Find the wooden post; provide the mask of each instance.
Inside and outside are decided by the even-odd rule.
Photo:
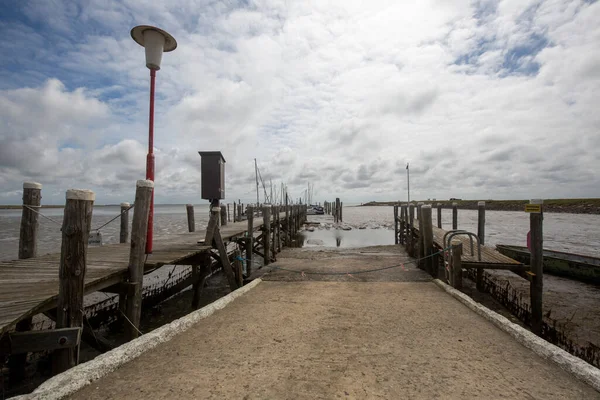
[[[273,206],[272,211],[273,211],[272,222],[272,239],[271,248],[273,256],[273,259],[276,259],[277,249],[277,222],[278,208],[277,206]]]
[[[424,257],[427,257],[424,264],[425,266],[425,270],[430,273],[433,277],[437,278],[437,266],[434,262],[432,255],[434,253],[433,248],[433,236],[432,213],[432,207],[429,205],[425,205],[421,207],[422,227],[423,229],[421,235],[423,238],[422,242],[423,244],[424,251],[422,252]]]
[[[254,209],[252,206],[248,206],[247,211],[247,215],[248,229],[247,234],[248,234],[246,242],[246,252],[247,272],[247,276],[250,277],[252,269],[253,251],[253,243],[254,239],[253,232],[254,226],[253,228]]]
[[[19,242],[18,259],[26,259],[36,257],[37,253],[37,241],[39,225],[38,217],[38,213],[32,210],[38,210],[41,206],[41,193],[42,185],[34,182],[24,182],[23,187],[23,203]],[[27,353],[22,354],[14,354],[9,359],[10,381],[11,385],[22,381],[25,377],[25,370],[27,357]],[[18,333],[31,330],[32,324],[32,318],[25,318],[17,323],[15,329]]]
[[[457,230],[458,228],[458,213],[457,209],[458,203],[454,202],[452,204],[452,228],[453,230]]]
[[[481,245],[484,245],[485,241],[485,202],[481,200],[478,204],[478,225],[477,234]],[[484,290],[483,283],[483,274],[484,272],[482,268],[477,268],[476,273],[476,286],[477,290],[481,292]]]
[[[340,202],[340,207],[339,216],[340,222],[343,222],[343,202]]]
[[[418,251],[417,256],[419,259],[419,268],[425,269],[425,262],[424,257],[425,255],[423,227],[423,219],[421,214],[423,203],[418,203],[417,209],[419,232],[417,248]]]
[[[338,198],[336,198],[336,206],[335,219],[335,223],[337,223],[341,222],[340,219],[340,199]]]
[[[241,260],[241,253],[237,247],[234,251],[234,271],[237,284],[238,288],[243,286],[243,265]]]
[[[441,229],[442,229],[442,204],[438,203],[437,206],[437,227]]]
[[[120,205],[121,214],[120,215],[120,243],[127,243],[129,235],[129,215],[130,203],[126,202],[122,202]]]
[[[220,208],[220,214],[221,226],[226,226],[228,222],[227,219],[227,209],[225,205],[221,205]]]
[[[394,219],[394,229],[395,235],[394,233],[395,242],[396,246],[399,242],[399,239],[398,234],[399,236],[398,221],[398,205],[394,205],[393,207]]]
[[[408,232],[407,241],[407,246],[408,252],[411,257],[414,257],[414,231],[413,233],[414,225],[414,204],[409,204]]]
[[[228,202],[227,207],[227,218],[228,222],[231,222],[231,218],[230,209],[230,205]]]
[[[234,223],[237,222],[237,204],[235,203],[234,202],[232,206],[233,210],[233,221]]]
[[[543,200],[538,199],[530,200],[530,204],[540,205],[540,212],[530,212],[530,247],[531,257],[530,261],[531,269],[534,274],[530,287],[531,305],[531,324],[532,330],[535,334],[540,335],[542,331],[543,319],[543,252]]]
[[[41,191],[42,185],[34,182],[25,182],[23,185],[23,203],[19,242],[18,259],[25,259],[37,256],[37,238],[39,225],[37,212],[41,206]]]
[[[270,213],[271,211],[270,206],[263,206],[263,239],[264,261],[265,266],[269,265],[270,261]]]
[[[405,205],[401,205],[400,210],[401,208],[400,217],[400,244],[406,244],[406,223],[408,218],[407,217],[407,206]]]
[[[462,264],[461,260],[462,252],[462,244],[461,243],[452,245],[452,261],[451,280],[451,284],[454,288],[458,289],[462,289]]]
[[[277,253],[281,252],[282,248],[281,241],[281,220],[280,216],[281,208],[280,206],[277,206],[276,229],[276,235],[277,241],[276,239],[277,245]]]
[[[285,241],[287,246],[290,247],[291,241],[291,231],[290,226],[289,211],[288,196],[286,192],[285,199],[285,218],[286,230]]]
[[[242,205],[240,204],[238,204],[238,212],[237,214],[238,218],[238,222],[242,221]]]
[[[79,190],[71,189],[66,192],[66,201],[62,229],[62,241],[59,272],[59,293],[57,303],[57,313],[56,328],[62,328],[83,327],[83,310],[84,284],[86,269],[88,242],[95,196],[91,190]],[[60,373],[78,364],[79,358],[79,346],[75,347],[56,350],[53,356],[53,373]]]
[[[138,333],[141,316],[143,276],[146,257],[145,253],[148,218],[154,183],[150,180],[138,180],[136,186],[135,204],[132,224],[131,241],[128,270],[129,274],[127,285],[127,297],[125,311],[126,320],[125,323],[125,335],[128,341],[138,337]]]
[[[187,217],[188,227],[188,231],[191,232],[195,232],[195,223],[194,210],[194,206],[191,204],[186,204]]]

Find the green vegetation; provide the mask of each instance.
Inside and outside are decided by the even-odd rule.
[[[428,204],[441,204],[443,208],[451,208],[453,203],[457,203],[458,208],[463,209],[477,209],[478,201],[485,201],[487,210],[519,211],[523,211],[525,204],[529,204],[529,200],[433,200],[416,200],[410,202],[416,204],[421,201]],[[600,214],[600,198],[593,198],[589,199],[544,199],[544,211],[549,212],[580,213],[581,214]],[[364,206],[392,206],[397,202],[370,202],[361,205]]]

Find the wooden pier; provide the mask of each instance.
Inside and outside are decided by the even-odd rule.
[[[476,287],[479,291],[483,291],[483,270],[509,270],[530,282],[531,326],[535,334],[541,335],[543,321],[542,306],[543,275],[540,255],[539,260],[527,266],[500,253],[494,248],[485,245],[485,202],[478,202],[478,225],[477,234],[458,229],[458,211],[456,202],[452,206],[452,230],[442,230],[442,205],[437,205],[437,226],[433,225],[432,211],[434,207],[423,203],[394,206],[395,234],[395,243],[404,245],[410,255],[425,260],[420,263],[420,267],[436,277],[450,284],[455,288],[461,289],[463,284],[463,273],[467,270],[475,270]],[[541,205],[540,212],[531,215],[531,230],[533,237],[532,253],[541,252]],[[426,257],[437,253],[435,257]]]
[[[130,243],[111,244],[98,247],[88,247],[89,224],[93,205],[93,193],[86,191],[68,193],[63,226],[62,252],[37,256],[35,243],[37,236],[37,211],[31,209],[39,206],[41,184],[25,184],[24,204],[20,259],[0,262],[0,356],[10,356],[21,361],[12,365],[11,377],[22,378],[22,372],[14,373],[24,365],[23,353],[55,349],[60,354],[66,350],[70,352],[61,363],[53,368],[55,374],[78,363],[77,349],[82,332],[88,328],[83,322],[83,295],[101,291],[119,294],[120,309],[123,314],[126,334],[129,338],[137,337],[141,308],[141,292],[144,275],[166,265],[192,265],[192,282],[194,289],[193,308],[197,308],[199,296],[207,276],[220,269],[224,270],[232,291],[242,286],[252,271],[253,254],[262,256],[264,266],[276,260],[276,255],[285,246],[289,246],[306,217],[306,207],[299,205],[265,206],[261,208],[248,207],[245,212],[239,204],[236,220],[241,222],[226,223],[221,217],[221,207],[214,208],[206,231],[196,232],[192,205],[187,205],[188,233],[177,234],[155,241],[152,254],[144,254],[149,199],[153,189],[150,181],[139,181],[137,190]],[[42,313],[58,322],[56,330],[30,331],[32,317]],[[128,224],[123,222],[122,218],[120,241],[126,241]],[[129,204],[122,204],[122,216],[129,208]],[[241,259],[248,265],[244,274]],[[67,310],[61,321],[61,310]],[[236,245],[234,252],[228,244]],[[38,204],[31,204],[37,198]]]

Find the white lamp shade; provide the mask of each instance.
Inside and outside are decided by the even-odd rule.
[[[165,31],[157,27],[146,25],[141,25],[134,27],[131,31],[131,36],[135,42],[144,47],[145,47],[146,57],[146,64],[148,68],[156,70],[160,69],[160,66],[163,52],[169,52],[175,50],[177,46],[175,38]]]
[[[143,33],[144,39],[144,43],[146,59],[146,66],[151,69],[159,70],[162,58],[165,42],[165,37],[159,32],[155,30],[145,30]]]

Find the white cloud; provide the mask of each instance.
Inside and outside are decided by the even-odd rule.
[[[71,47],[61,42],[61,57],[52,57],[57,66],[35,86],[30,84],[33,74],[25,70],[27,88],[0,91],[1,151],[0,183],[5,193],[15,193],[26,178],[52,184],[58,194],[72,186],[93,187],[100,201],[117,202],[130,199],[136,179],[144,176],[147,129],[148,71],[144,68],[143,50],[128,37],[131,25],[152,22],[172,32],[180,44],[176,52],[165,54],[157,80],[156,150],[157,166],[157,200],[165,202],[199,201],[199,150],[222,150],[227,160],[227,192],[232,198],[253,199],[255,157],[265,178],[286,182],[293,197],[298,197],[309,181],[316,185],[316,197],[321,200],[338,196],[350,201],[405,197],[405,162],[411,161],[413,197],[536,197],[599,196],[598,160],[594,151],[600,143],[600,114],[596,113],[600,90],[600,4],[580,1],[426,1],[411,3],[392,1],[297,2],[263,1],[215,3],[183,0],[168,3],[121,1],[80,4],[75,8],[66,3],[25,13],[34,21],[41,21],[41,11],[50,15],[45,22],[53,34],[71,42]],[[32,46],[41,46],[37,31],[28,39]],[[19,155],[35,156],[34,162],[23,162]],[[16,22],[5,26],[14,38]],[[18,203],[18,195],[3,197]]]

